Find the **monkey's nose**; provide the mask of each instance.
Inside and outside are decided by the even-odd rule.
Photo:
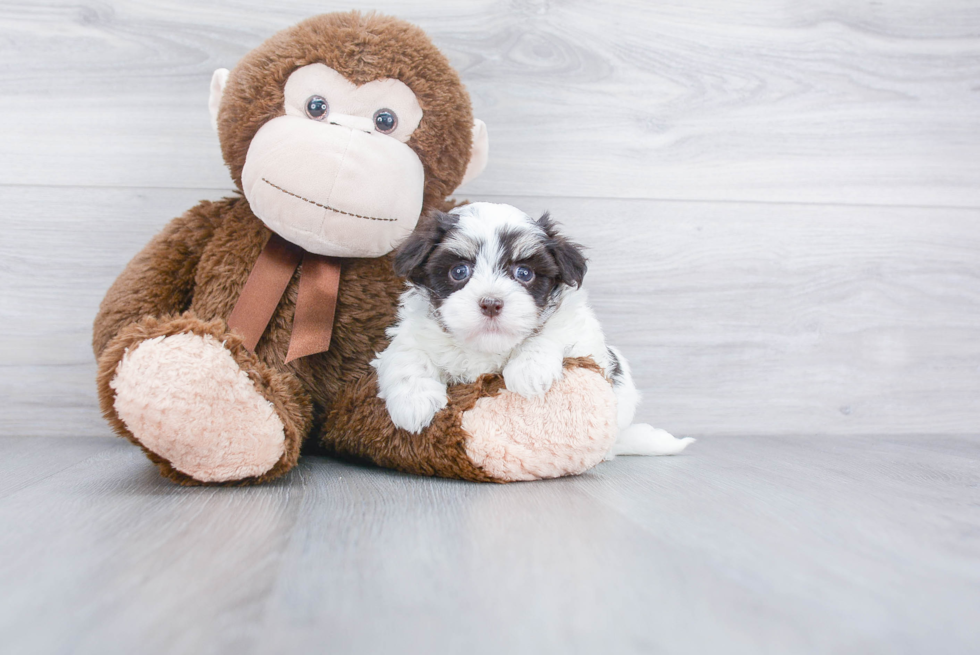
[[[483,314],[489,317],[497,316],[502,310],[504,304],[502,300],[498,298],[484,297],[479,301],[479,305]]]

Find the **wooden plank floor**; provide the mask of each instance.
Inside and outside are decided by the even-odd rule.
[[[966,653],[976,650],[980,627],[980,437],[703,438],[680,457],[620,458],[577,478],[499,486],[420,478],[311,457],[281,482],[256,488],[180,488],[165,482],[136,448],[117,438],[0,438],[0,651],[7,653],[266,653],[270,652],[543,653]]]

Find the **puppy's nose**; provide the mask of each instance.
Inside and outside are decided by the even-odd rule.
[[[488,297],[484,297],[479,301],[479,305],[483,314],[489,317],[493,317],[499,314],[502,310],[504,304],[502,300],[498,298]]]

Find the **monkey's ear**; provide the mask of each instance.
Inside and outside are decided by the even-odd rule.
[[[227,81],[230,70],[223,68],[218,68],[213,74],[210,87],[210,93],[208,106],[211,118],[212,127],[217,131],[217,118],[221,100]]]
[[[489,143],[487,129],[485,123],[479,119],[474,119],[474,124],[472,130],[472,146],[470,159],[465,172],[461,185],[475,178],[481,174],[487,165],[489,150]]]
[[[422,282],[424,278],[422,268],[432,252],[458,220],[457,216],[437,211],[433,211],[422,219],[414,232],[398,248],[395,253],[393,268],[395,273],[400,277],[405,277],[416,283]]]
[[[551,218],[549,213],[545,212],[536,222],[545,232],[548,237],[548,250],[554,258],[559,271],[559,278],[561,282],[571,286],[580,287],[587,271],[587,261],[584,255],[582,246],[567,239],[558,233],[557,226]]]

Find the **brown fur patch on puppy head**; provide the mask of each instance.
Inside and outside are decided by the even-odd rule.
[[[358,86],[380,78],[396,79],[407,85],[416,95],[424,115],[408,144],[417,154],[425,170],[424,209],[439,207],[461,182],[470,157],[473,119],[470,101],[457,73],[420,28],[398,19],[373,13],[365,14],[353,11],[315,16],[276,34],[246,55],[231,72],[221,102],[218,117],[218,130],[224,158],[236,185],[241,188],[242,169],[251,140],[264,123],[284,113],[284,86],[291,73],[302,66],[320,62],[337,71]]]

